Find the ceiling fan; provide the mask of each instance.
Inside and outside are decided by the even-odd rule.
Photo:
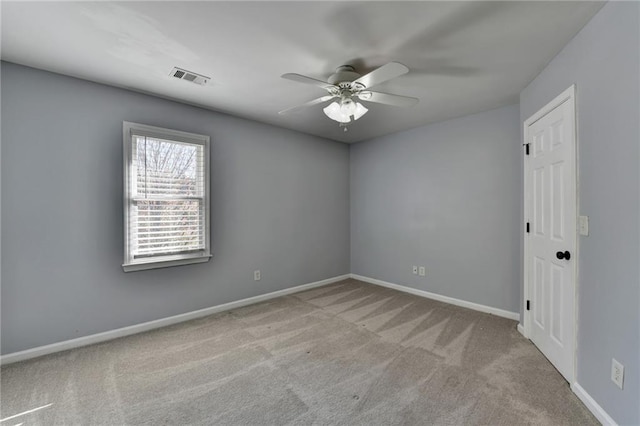
[[[417,98],[372,91],[368,89],[374,86],[406,73],[410,70],[403,64],[396,62],[390,62],[362,76],[355,71],[354,67],[349,65],[343,65],[337,68],[334,74],[329,77],[327,82],[298,74],[292,73],[282,74],[282,78],[302,83],[314,85],[325,89],[329,94],[300,105],[280,111],[279,114],[285,114],[306,107],[324,103],[333,99],[337,99],[322,110],[331,119],[336,121],[347,130],[346,125],[358,119],[367,113],[368,109],[358,101],[363,101],[403,107],[409,107],[419,103]]]

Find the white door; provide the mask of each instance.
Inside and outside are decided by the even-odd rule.
[[[567,380],[572,384],[574,376],[576,260],[576,175],[575,91],[573,86],[525,122],[525,147],[528,154],[525,158],[525,220],[529,231],[525,234],[525,310],[525,329],[528,336]]]

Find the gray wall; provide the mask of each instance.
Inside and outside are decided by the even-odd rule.
[[[8,353],[161,318],[349,273],[349,153],[346,145],[136,93],[10,64],[2,63],[2,143],[2,306],[2,353]],[[122,164],[122,120],[211,135],[212,172],[212,260],[204,264],[129,273],[123,273]],[[261,269],[262,281],[253,281],[253,269]]]
[[[577,382],[620,424],[640,424],[640,335],[639,212],[640,76],[640,3],[609,2],[521,94],[521,121],[526,119],[572,84],[577,83],[578,162],[579,184],[579,213],[590,217],[590,236],[579,238]],[[610,381],[611,357],[625,365],[625,388],[621,390]]]
[[[520,231],[520,163],[519,110],[517,104],[473,115],[442,122],[357,144],[351,146],[351,269],[353,273],[514,312],[518,312],[520,293],[519,257]],[[426,266],[426,278],[412,275],[411,265]]]

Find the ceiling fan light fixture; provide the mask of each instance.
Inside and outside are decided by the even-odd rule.
[[[353,121],[357,120],[369,110],[361,104],[350,99],[346,99],[339,102],[334,102],[323,109],[324,113],[332,120],[342,123],[348,123],[352,121],[350,117],[353,117]]]
[[[323,112],[331,119],[338,122],[343,123],[349,123],[351,120],[349,116],[343,111],[341,106],[338,102],[334,102],[329,105],[323,109]]]

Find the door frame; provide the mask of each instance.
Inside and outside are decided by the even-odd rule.
[[[576,85],[573,84],[523,122],[524,145],[528,144],[529,136],[529,127],[553,110],[568,100],[571,106],[571,115],[573,119],[573,129],[574,161],[573,174],[575,185],[576,215],[573,219],[573,227],[575,231],[575,255],[572,256],[573,262],[574,291],[573,346],[573,368],[568,382],[572,385],[575,383],[577,375],[577,333],[578,324],[577,320],[578,310],[578,281],[579,241],[577,229],[579,210],[578,151],[578,131],[576,108]],[[529,273],[529,262],[527,261],[529,253],[530,236],[524,228],[523,251],[523,333],[528,340],[531,335],[531,316],[532,312],[526,309],[527,300],[530,300],[531,284],[528,279]],[[523,194],[524,198],[523,213],[523,225],[531,220],[528,219],[531,200],[531,187],[528,177],[527,158],[523,155]]]

